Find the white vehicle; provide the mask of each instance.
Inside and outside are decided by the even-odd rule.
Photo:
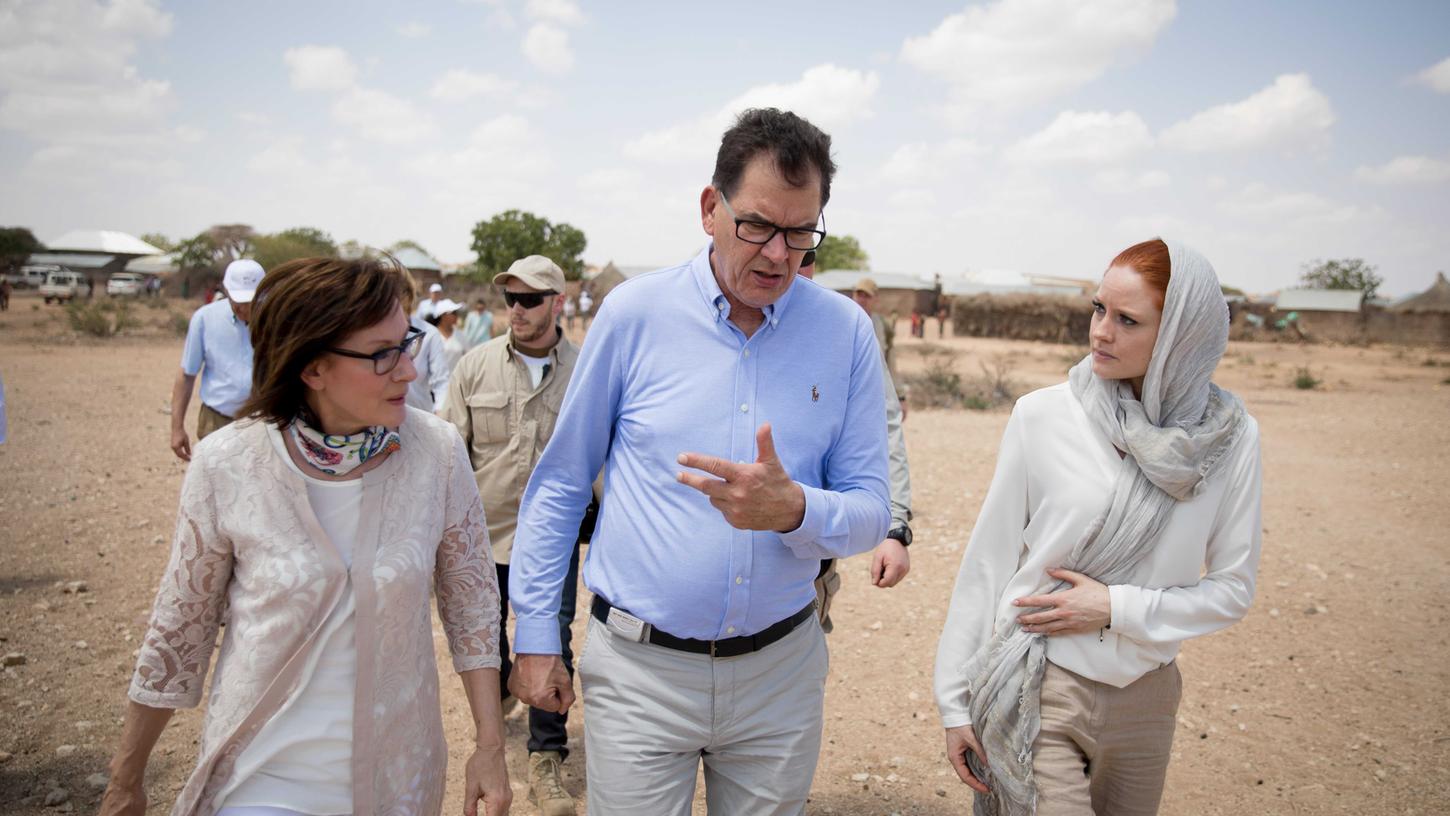
[[[17,288],[24,288],[37,289],[43,284],[48,273],[54,271],[61,271],[61,267],[50,265],[27,265],[21,267],[17,272],[4,276]]]
[[[53,301],[59,303],[74,300],[80,293],[85,284],[83,276],[79,273],[67,270],[48,272],[44,283],[40,287],[40,293],[47,304]]]
[[[106,294],[113,297],[118,296],[129,296],[138,297],[145,293],[145,280],[143,276],[135,273],[114,273],[109,279],[106,286]]]

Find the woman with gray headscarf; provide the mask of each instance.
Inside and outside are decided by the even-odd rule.
[[[1094,300],[1089,355],[1069,372],[1068,382],[1031,393],[1017,402],[1002,441],[995,473],[961,566],[937,655],[935,687],[950,759],[960,777],[976,791],[977,814],[1152,814],[1159,807],[1182,685],[1175,659],[1183,640],[1222,629],[1242,618],[1252,601],[1261,540],[1260,511],[1261,472],[1257,426],[1236,397],[1209,381],[1227,345],[1229,315],[1216,275],[1205,257],[1180,244],[1154,239],[1121,252],[1106,272]]]

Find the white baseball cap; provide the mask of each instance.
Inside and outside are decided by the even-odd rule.
[[[446,314],[463,310],[466,308],[466,304],[454,301],[449,298],[444,298],[435,304],[433,308],[433,315],[440,316]]]
[[[236,303],[250,303],[265,274],[263,267],[252,259],[239,259],[231,262],[225,272],[223,283],[228,299]]]
[[[431,294],[437,292],[441,293],[443,291],[443,287],[438,283],[434,283],[429,286],[428,292]]]

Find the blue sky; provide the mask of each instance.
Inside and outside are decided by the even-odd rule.
[[[697,196],[709,177],[718,136],[733,110],[760,103],[792,107],[833,134],[840,171],[826,217],[829,230],[858,236],[877,270],[954,276],[977,268],[1092,277],[1124,246],[1157,234],[1181,238],[1206,252],[1226,282],[1259,292],[1290,285],[1311,258],[1355,256],[1377,264],[1392,294],[1423,290],[1450,258],[1450,3],[1172,2],[1165,0],[997,0],[974,3],[597,3],[551,0],[415,3],[158,3],[153,0],[0,2],[0,223],[30,226],[42,240],[82,227],[188,236],[214,223],[244,222],[264,231],[307,225],[380,247],[410,237],[447,262],[468,262],[471,225],[511,206],[575,224],[590,237],[585,260],[633,265],[677,263],[701,246]]]

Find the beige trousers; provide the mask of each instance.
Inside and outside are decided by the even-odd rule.
[[[1091,680],[1048,662],[1041,690],[1041,729],[1033,747],[1038,816],[1133,816],[1158,813],[1183,684],[1176,662],[1147,673],[1124,689]]]
[[[197,441],[203,439],[208,435],[231,423],[233,418],[222,414],[202,403],[199,408],[197,424]]]
[[[576,668],[583,687],[589,816],[690,816],[698,769],[703,763],[707,810],[711,816],[797,816],[804,813],[821,745],[824,689],[828,663],[824,633],[812,618],[785,637],[758,652],[724,659],[681,652],[621,637],[591,616],[585,646]]]

